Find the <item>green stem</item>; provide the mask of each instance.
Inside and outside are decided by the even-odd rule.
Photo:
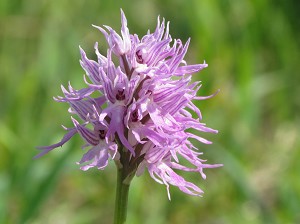
[[[127,176],[126,171],[126,169],[122,168],[118,168],[117,175],[117,185],[116,192],[115,209],[114,220],[114,224],[124,224],[126,220],[127,211],[128,197],[130,182],[128,183],[124,181]]]

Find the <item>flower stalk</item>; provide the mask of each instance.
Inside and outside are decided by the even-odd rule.
[[[116,192],[115,205],[114,224],[122,224],[126,222],[127,213],[128,197],[130,185],[130,181],[125,181],[127,176],[126,171],[124,168],[118,168],[117,171],[117,183]]]

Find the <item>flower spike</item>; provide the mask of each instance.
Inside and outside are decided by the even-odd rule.
[[[204,180],[206,177],[204,169],[219,167],[223,164],[207,164],[205,160],[200,158],[203,153],[199,150],[200,144],[211,144],[212,142],[200,136],[202,132],[213,133],[219,132],[201,123],[202,115],[196,102],[200,100],[206,100],[216,95],[220,90],[209,96],[196,96],[202,86],[200,81],[192,82],[192,76],[208,66],[205,61],[201,64],[189,65],[184,59],[190,43],[190,37],[185,43],[179,39],[172,39],[170,34],[169,23],[158,17],[156,28],[152,34],[150,30],[140,39],[137,34],[130,34],[125,14],[121,8],[121,29],[119,33],[109,26],[93,26],[103,34],[108,44],[107,55],[102,55],[99,51],[97,41],[94,46],[96,57],[96,61],[89,59],[83,49],[79,47],[81,57],[80,64],[85,72],[84,81],[88,87],[77,90],[69,83],[67,88],[61,87],[64,96],[59,96],[53,99],[59,102],[65,102],[69,104],[69,110],[74,127],[70,128],[65,128],[67,132],[58,143],[48,146],[38,147],[42,151],[35,158],[40,157],[52,150],[63,145],[78,133],[85,142],[84,149],[88,148],[78,163],[84,171],[93,168],[103,170],[111,158],[117,165],[119,170],[124,168],[126,172],[123,182],[128,183],[135,174],[139,175],[146,169],[155,181],[166,186],[169,200],[170,196],[169,189],[171,185],[189,195],[202,196],[203,192],[198,186],[186,180],[176,172],[178,170],[199,173]],[[182,165],[180,160],[185,160],[191,165]]]

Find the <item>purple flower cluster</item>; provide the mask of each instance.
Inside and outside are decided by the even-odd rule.
[[[189,128],[201,132],[217,133],[217,131],[207,127],[201,121],[201,113],[192,100],[203,100],[213,96],[200,97],[196,95],[201,86],[199,82],[191,82],[191,75],[205,68],[207,64],[188,65],[184,60],[189,44],[189,40],[184,44],[178,39],[172,40],[169,31],[169,23],[160,22],[159,18],[154,33],[149,32],[140,39],[138,35],[129,33],[125,16],[121,9],[121,36],[108,26],[100,27],[94,26],[102,32],[106,39],[109,47],[105,57],[99,52],[97,42],[94,46],[98,61],[88,59],[84,51],[80,48],[81,57],[80,64],[87,74],[83,78],[88,87],[78,90],[74,89],[69,83],[68,90],[62,86],[64,97],[54,98],[59,102],[66,102],[70,104],[69,112],[78,118],[71,117],[74,128],[65,128],[67,132],[59,143],[50,146],[38,147],[43,151],[35,157],[40,157],[55,148],[61,146],[77,133],[87,142],[82,148],[90,147],[79,162],[83,171],[93,167],[103,169],[107,166],[109,158],[115,161],[119,168],[125,167],[130,175],[139,175],[146,169],[154,180],[167,186],[169,198],[169,185],[177,186],[181,191],[191,195],[200,195],[204,192],[193,183],[187,181],[173,170],[180,170],[200,173],[205,180],[204,168],[213,168],[221,166],[220,164],[212,165],[204,163],[198,156],[202,154],[189,140],[194,139],[205,144],[211,144],[211,142],[188,131]],[[179,163],[183,158],[193,165],[188,167]],[[192,113],[197,114],[197,118],[193,118]],[[113,58],[118,64],[114,63]]]

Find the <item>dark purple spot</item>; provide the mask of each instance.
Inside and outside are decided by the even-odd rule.
[[[136,110],[135,109],[132,113],[131,118],[132,122],[137,122],[138,120],[138,111]]]
[[[140,55],[140,50],[136,51],[137,62],[142,64],[144,62],[141,54]]]
[[[154,91],[149,90],[147,90],[146,94],[150,93],[151,96],[153,92]]]
[[[99,136],[101,140],[105,139],[106,132],[104,131],[106,130],[99,130]]]
[[[121,101],[125,99],[125,97],[124,90],[118,90],[118,93],[116,95],[116,99],[119,101]]]

